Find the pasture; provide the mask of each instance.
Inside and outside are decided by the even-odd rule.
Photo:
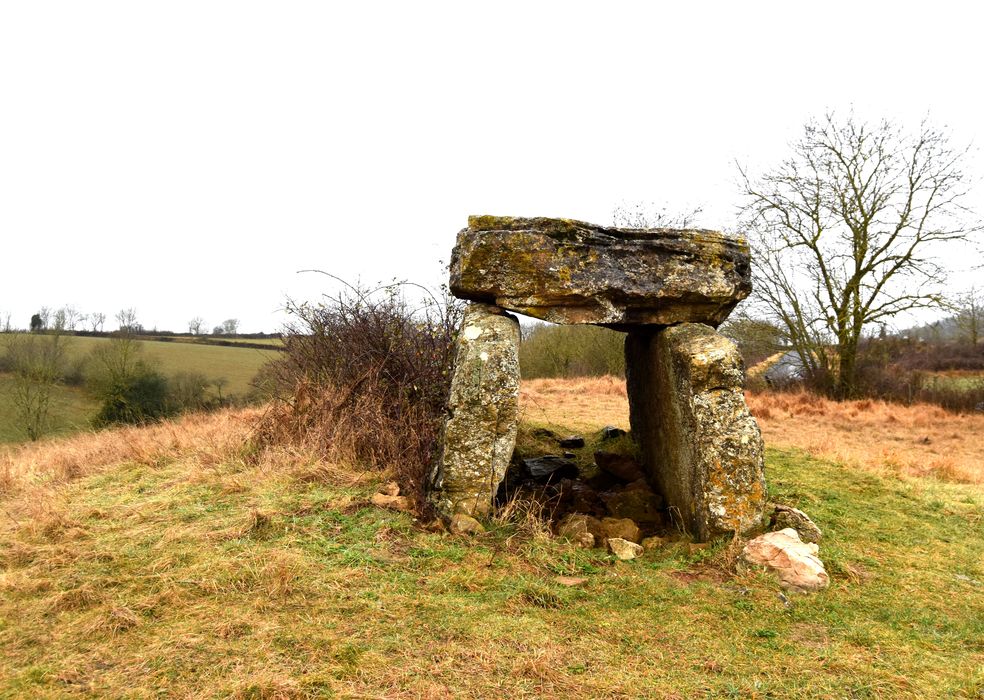
[[[17,448],[0,460],[0,696],[23,697],[226,697],[249,698],[719,697],[978,698],[984,686],[984,495],[970,472],[897,468],[878,461],[891,436],[879,437],[875,425],[892,423],[883,407],[847,406],[842,413],[790,397],[788,405],[752,403],[765,417],[770,498],[805,509],[825,532],[820,553],[833,580],[829,589],[809,596],[781,595],[774,577],[735,567],[735,549],[728,541],[701,548],[680,537],[632,562],[618,562],[600,550],[581,550],[551,536],[540,518],[492,520],[486,533],[471,539],[451,536],[403,514],[370,506],[369,497],[388,476],[290,450],[253,451],[249,441],[259,410],[222,411],[144,427],[75,436]],[[590,433],[627,415],[618,379],[589,384],[550,379],[523,384],[525,427],[548,425],[559,431]],[[871,457],[856,463],[824,452],[818,443],[866,414]],[[896,417],[935,438],[978,428],[947,413]],[[815,425],[816,439],[807,437],[806,423]]]
[[[265,363],[280,356],[279,351],[254,348],[241,348],[230,345],[220,346],[176,341],[139,340],[141,358],[168,377],[184,372],[199,373],[211,381],[225,380],[219,389],[211,388],[212,393],[221,390],[223,396],[244,395],[250,390],[250,382]],[[87,427],[99,405],[89,397],[83,388],[59,385],[54,388],[51,410],[53,436],[65,434]],[[12,403],[12,378],[0,372],[0,442],[16,442],[24,439],[24,433],[17,424],[15,408]],[[86,360],[94,350],[111,341],[107,337],[67,337],[67,365]],[[5,351],[5,344],[14,335],[0,335],[0,355]]]

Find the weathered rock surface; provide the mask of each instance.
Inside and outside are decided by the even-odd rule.
[[[603,227],[567,219],[471,216],[468,228],[459,232],[451,261],[450,291],[460,298],[487,303],[555,323],[585,323],[621,327],[638,324],[668,325],[683,322],[702,322],[717,326],[751,290],[749,246],[745,240],[728,237],[716,232],[692,229],[623,229]]]
[[[633,435],[640,445],[644,469],[666,500],[670,516],[701,542],[720,534],[747,531],[761,523],[766,499],[762,435],[747,408],[742,391],[744,375],[742,360],[735,344],[705,325],[687,323],[661,330],[629,332],[626,339],[626,372]]]
[[[412,509],[412,505],[410,501],[407,497],[396,495],[390,495],[383,493],[377,493],[372,496],[370,500],[372,504],[378,507],[387,508],[404,512],[408,512]]]
[[[595,451],[594,456],[595,462],[601,470],[625,482],[633,482],[645,477],[645,475],[642,468],[636,460],[631,457],[611,452],[603,451]]]
[[[642,539],[641,543],[640,543],[644,550],[648,551],[661,548],[667,545],[669,541],[667,538],[660,536],[651,536]]]
[[[610,552],[616,556],[620,560],[631,560],[636,558],[642,554],[644,550],[642,546],[636,543],[620,538],[615,537],[607,539],[606,543]]]
[[[776,530],[791,528],[795,530],[804,542],[820,543],[822,537],[822,530],[811,520],[807,514],[800,510],[792,507],[779,504],[773,504],[774,509],[770,521],[770,528]]]
[[[629,519],[637,523],[655,523],[663,521],[663,511],[664,503],[662,497],[652,491],[643,478],[616,491],[605,492],[599,495],[605,504],[608,511],[613,517]]]
[[[752,540],[744,547],[742,554],[743,559],[750,564],[764,566],[777,574],[783,587],[787,589],[802,592],[814,591],[825,588],[829,585],[829,578],[821,560],[817,557],[818,544],[801,542],[796,530],[788,528],[775,532],[766,533]]]
[[[601,440],[611,440],[626,435],[626,431],[615,426],[608,425],[603,428],[601,432]]]
[[[460,512],[454,514],[451,518],[449,526],[449,530],[452,534],[459,535],[473,535],[481,533],[485,531],[484,527],[476,518]]]
[[[554,455],[544,455],[539,457],[523,459],[523,464],[530,477],[537,479],[543,479],[552,476],[556,478],[571,478],[576,477],[578,473],[576,463],[570,459]]]
[[[600,531],[600,522],[589,516],[578,514],[567,514],[556,527],[556,535],[566,538],[583,548],[592,548],[596,543],[595,537],[592,531]]]
[[[569,436],[559,440],[559,446],[563,448],[570,449],[583,448],[585,445],[585,439],[583,436],[575,435]]]
[[[600,522],[600,532],[595,534],[597,540],[616,538],[624,539],[636,543],[640,542],[640,530],[637,524],[629,518],[621,518],[605,517]]]
[[[457,342],[446,419],[443,428],[440,452],[430,479],[430,498],[437,511],[447,518],[459,512],[471,515],[488,513],[510,461],[515,444],[519,414],[519,324],[515,318],[493,307],[473,303],[465,312]]]

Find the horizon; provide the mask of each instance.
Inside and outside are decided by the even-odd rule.
[[[728,5],[662,8],[636,3],[600,10],[586,3],[500,4],[494,10],[438,4],[416,7],[382,3],[340,8],[308,3],[273,9],[258,3],[173,3],[164,8],[108,2],[80,6],[65,2],[51,7],[31,4],[0,8],[0,87],[9,107],[0,112],[0,186],[6,197],[0,215],[8,265],[0,283],[0,310],[24,325],[39,308],[73,305],[86,312],[135,308],[142,325],[180,331],[197,315],[210,327],[236,317],[245,332],[279,332],[286,299],[309,300],[338,288],[322,276],[297,272],[314,266],[357,282],[406,279],[434,288],[447,280],[442,266],[469,214],[555,216],[611,225],[615,208],[640,204],[676,211],[704,208],[695,225],[721,231],[735,228],[737,162],[759,172],[780,160],[807,120],[831,111],[915,127],[924,116],[948,130],[955,145],[974,145],[984,116],[984,99],[968,88],[976,77],[975,11],[952,3],[928,16],[884,3],[862,7],[837,2],[820,16],[807,8],[770,4],[754,12]],[[945,253],[952,292],[971,286],[979,252],[957,245]],[[840,19],[849,8],[854,26],[876,28],[845,53],[828,48],[844,32]],[[984,213],[984,166],[975,145],[965,163],[976,184],[968,204]],[[923,314],[899,319],[900,327],[927,320]]]

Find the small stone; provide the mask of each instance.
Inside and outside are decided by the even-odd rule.
[[[667,538],[656,536],[651,536],[642,539],[641,543],[640,543],[644,550],[648,551],[664,547],[668,542]]]
[[[577,466],[572,460],[555,455],[545,455],[540,457],[525,459],[523,461],[524,466],[532,478],[541,479],[550,477],[559,478],[573,478],[578,475]]]
[[[605,507],[598,493],[588,485],[583,482],[575,480],[571,482],[571,486],[566,493],[566,510],[576,513],[582,513],[592,515],[601,515],[605,513]]]
[[[798,592],[808,592],[826,588],[829,584],[829,577],[823,566],[823,562],[817,557],[818,544],[802,542],[796,530],[790,527],[780,531],[767,533],[752,540],[743,549],[742,556],[745,561],[754,565],[760,565],[777,573],[783,588]]]
[[[396,496],[400,495],[400,488],[397,482],[391,481],[386,484],[380,489],[379,493],[389,496]]]
[[[622,538],[615,537],[606,539],[607,545],[612,554],[621,560],[631,560],[636,558],[642,554],[644,550],[642,546]]]
[[[424,522],[423,527],[425,531],[436,533],[442,533],[447,531],[446,523],[439,518],[435,518],[425,523]]]
[[[577,435],[573,435],[561,439],[559,442],[560,447],[569,449],[576,448],[583,448],[585,445],[585,438]]]
[[[407,497],[395,495],[388,495],[384,493],[375,493],[370,499],[372,504],[378,507],[390,509],[405,512],[411,510],[411,503]]]
[[[576,454],[572,452],[564,452],[563,454],[563,458],[572,460],[576,458]]]
[[[774,530],[781,530],[787,528],[791,528],[797,531],[802,541],[807,542],[819,543],[822,538],[822,531],[804,512],[795,508],[779,504],[774,504],[774,510],[770,520],[770,527]]]
[[[561,585],[570,587],[582,585],[588,581],[588,578],[579,577],[557,576],[553,580]]]
[[[603,428],[601,432],[601,436],[603,440],[611,440],[626,435],[626,431],[620,428],[609,425]]]
[[[449,531],[453,534],[458,535],[472,535],[484,532],[486,530],[481,523],[473,517],[462,513],[457,513],[452,516],[449,527]]]
[[[603,539],[615,538],[628,540],[634,543],[638,543],[640,539],[640,531],[638,525],[630,519],[626,518],[618,518],[606,517],[601,520],[601,534]]]
[[[569,514],[560,521],[556,528],[557,535],[570,540],[579,546],[586,549],[595,546],[596,542],[595,532],[600,532],[602,523],[593,517],[581,514]]]
[[[663,499],[642,482],[641,487],[635,484],[631,484],[623,490],[602,493],[601,497],[611,515],[620,518],[627,518],[639,523],[657,523],[663,521]]]
[[[625,482],[634,482],[645,477],[641,467],[636,460],[631,457],[611,452],[603,451],[597,451],[594,455],[595,461],[600,470],[612,475]]]

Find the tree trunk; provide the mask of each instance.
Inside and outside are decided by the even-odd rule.
[[[842,400],[853,398],[857,393],[857,341],[849,340],[838,344],[839,362],[838,376],[835,385],[835,398]]]

